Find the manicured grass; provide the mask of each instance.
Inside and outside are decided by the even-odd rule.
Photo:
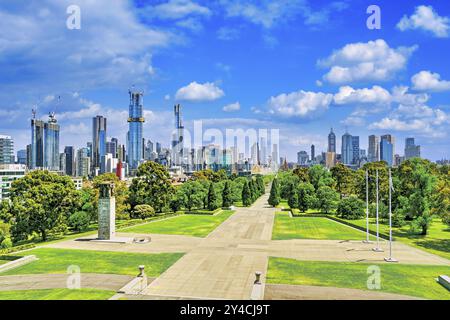
[[[161,234],[184,235],[200,237],[205,237],[209,234],[234,213],[234,211],[225,210],[215,216],[207,215],[183,215],[165,220],[153,222],[122,230],[122,232],[152,234]]]
[[[275,217],[275,221],[272,236],[273,240],[307,239],[330,240],[359,240],[364,239],[365,235],[364,233],[326,218],[318,217],[303,217],[291,218],[287,212],[278,212]]]
[[[116,292],[112,291],[89,289],[71,290],[67,289],[50,289],[48,290],[38,290],[16,291],[0,291],[0,300],[106,300],[113,296]]]
[[[267,283],[278,284],[323,286],[368,290],[367,285],[368,277],[373,273],[368,273],[368,268],[372,264],[356,263],[333,262],[298,261],[294,259],[276,258],[270,257],[267,278]],[[390,264],[378,264],[381,272],[381,287],[380,291],[406,295],[429,299],[437,299],[450,300],[450,292],[442,286],[436,282],[435,278],[442,274],[448,274],[450,271],[450,267],[442,266],[414,265]]]
[[[446,225],[439,219],[435,219],[432,224],[428,232],[428,235],[424,236],[416,234],[411,234],[410,229],[410,225],[408,224],[400,228],[393,228],[393,236],[396,240],[410,245],[415,247],[443,257],[449,259],[450,259],[450,227]],[[381,234],[389,235],[389,226],[385,223],[380,223],[379,229]],[[360,226],[366,227],[366,219],[360,219],[358,220],[345,220],[348,222]],[[374,218],[370,218],[369,230],[376,231],[376,222]]]
[[[184,254],[178,253],[150,254],[96,251],[41,248],[28,251],[23,254],[30,255],[35,255],[39,260],[30,263],[21,267],[0,274],[1,275],[34,274],[65,274],[69,265],[75,265],[80,267],[82,273],[92,273],[113,274],[134,275],[138,274],[138,265],[145,265],[145,272],[150,277],[157,277],[178,260]]]

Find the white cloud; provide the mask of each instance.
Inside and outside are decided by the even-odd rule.
[[[411,79],[413,85],[413,89],[421,91],[432,91],[437,92],[442,91],[446,91],[450,90],[450,81],[442,80],[440,74],[436,73],[432,73],[429,71],[421,71],[413,76]]]
[[[213,83],[208,83],[200,84],[194,81],[188,85],[179,89],[176,94],[176,100],[193,101],[197,102],[208,101],[213,101],[219,99],[225,95],[222,89],[221,89]]]
[[[170,0],[168,2],[153,6],[146,7],[145,10],[147,15],[165,19],[177,19],[184,18],[191,15],[205,16],[209,16],[212,14],[211,10],[207,7],[201,5],[193,1],[187,0]]]
[[[223,107],[223,111],[227,112],[231,112],[240,110],[241,107],[239,102],[237,102],[235,103],[229,104]]]
[[[349,86],[343,86],[345,87],[340,87],[339,92],[334,95],[334,103],[338,105],[353,104],[363,103],[364,104],[389,104],[391,100],[391,96],[389,92],[385,89],[379,86],[374,86],[371,88],[355,89]]]
[[[415,13],[409,17],[405,15],[396,26],[400,31],[421,29],[434,34],[434,36],[441,38],[445,38],[449,36],[450,23],[450,19],[447,17],[442,17],[437,14],[434,10],[432,6],[421,5],[421,6],[416,7]]]
[[[283,116],[291,117],[309,118],[314,117],[322,113],[328,109],[333,99],[333,95],[320,92],[306,92],[302,90],[300,91],[287,94],[283,93],[275,97],[271,97],[268,103],[270,113]]]
[[[409,47],[400,47],[396,49],[391,48],[382,38],[377,40],[364,43],[361,42],[348,44],[336,51],[326,59],[317,61],[319,66],[330,68],[329,72],[323,76],[323,79],[334,84],[340,84],[357,82],[376,81],[386,81],[391,79],[401,70],[405,68],[410,56],[417,48],[417,46]]]
[[[365,119],[361,117],[355,116],[350,115],[345,119],[341,121],[342,124],[348,126],[363,126],[366,124]]]
[[[152,53],[157,48],[165,47],[177,41],[177,37],[172,34],[140,23],[128,0],[109,1],[105,0],[94,1],[84,0],[76,1],[81,9],[82,17],[81,30],[68,30],[64,24],[67,1],[41,0],[24,2],[17,6],[12,4],[0,8],[0,68],[5,75],[15,75],[19,68],[27,77],[1,77],[0,84],[3,88],[10,86],[14,88],[27,87],[42,91],[67,91],[68,86],[73,90],[82,90],[87,87],[114,86],[130,85],[134,83],[146,83],[152,72]]]

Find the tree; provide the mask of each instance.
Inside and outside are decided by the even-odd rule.
[[[315,204],[314,188],[312,184],[308,183],[301,183],[298,187],[298,207],[301,212],[305,212]]]
[[[365,211],[364,207],[364,202],[355,196],[351,196],[349,197],[341,200],[339,203],[337,210],[337,216],[344,219],[355,220],[364,217]]]
[[[341,200],[344,194],[349,194],[351,189],[351,185],[353,181],[352,177],[353,175],[353,171],[346,166],[340,163],[339,162],[336,166],[331,169],[332,176],[336,182],[336,191],[338,191],[340,195]]]
[[[270,194],[268,201],[269,205],[273,206],[274,207],[278,206],[278,205],[280,202],[280,194],[278,180],[279,179],[275,178],[272,183]]]
[[[162,212],[170,200],[174,191],[169,174],[165,167],[152,161],[149,161],[141,165],[140,165],[130,187],[129,203],[132,210],[138,205],[147,204],[153,207],[156,212]]]
[[[249,186],[251,198],[251,203],[252,203],[256,200],[257,196],[257,192],[254,180],[252,179],[250,179]]]
[[[87,230],[89,226],[90,221],[90,217],[89,214],[83,211],[78,211],[71,215],[68,220],[68,225],[74,230],[80,232]]]
[[[433,216],[428,213],[424,214],[421,214],[423,215],[417,217],[413,222],[413,227],[421,229],[421,235],[426,235],[428,234],[428,230],[433,220]]]
[[[181,186],[180,191],[183,194],[184,206],[189,212],[193,210],[193,208],[201,208],[204,202],[205,194],[207,198],[207,194],[204,188],[200,182],[191,180],[185,183]]]
[[[250,188],[248,180],[244,183],[244,184],[242,192],[242,199],[243,205],[247,207],[251,205],[253,201],[252,202],[252,197]]]
[[[209,211],[213,211],[217,209],[219,206],[218,204],[216,192],[214,188],[214,184],[215,183],[211,182],[209,187],[208,196],[208,209]]]
[[[29,173],[24,177],[13,182],[10,190],[11,210],[12,215],[15,222],[12,226],[11,232],[15,240],[22,240],[33,234],[34,232],[39,233],[43,241],[46,241],[50,233],[64,233],[67,229],[67,220],[69,216],[73,214],[79,205],[79,200],[72,180],[68,177],[59,175],[45,171],[37,170]]]
[[[226,180],[222,194],[222,207],[227,208],[231,207],[233,204],[233,200],[231,186],[231,182]]]
[[[10,225],[6,223],[0,221],[0,249],[6,249],[12,247],[12,242],[10,236]]]
[[[177,192],[170,201],[169,204],[170,209],[175,213],[181,210],[183,205],[185,201],[184,196],[184,194],[178,190]]]
[[[296,185],[291,184],[290,186],[291,188],[289,194],[288,200],[288,204],[291,209],[295,209],[298,208],[298,193]]]
[[[134,207],[133,214],[134,218],[139,218],[143,220],[144,220],[151,217],[155,215],[155,210],[150,206],[146,204],[142,205],[138,205]]]
[[[300,167],[299,168],[295,168],[292,173],[298,177],[300,182],[303,183],[309,183],[309,179],[308,168]]]
[[[313,185],[316,191],[322,186],[326,186],[333,187],[334,183],[335,183],[330,172],[327,169],[320,165],[315,165],[311,167],[310,167],[308,172],[309,176],[310,183]]]
[[[339,200],[339,196],[331,187],[327,186],[323,186],[318,189],[317,194],[317,203],[318,209],[320,209],[323,213],[327,214],[332,210],[336,208],[337,202]]]
[[[264,180],[262,176],[263,175],[257,175],[256,178],[256,184],[258,188],[258,192],[259,196],[263,195],[265,192],[265,185]]]

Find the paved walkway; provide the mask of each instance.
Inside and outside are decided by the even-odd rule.
[[[35,275],[24,275],[4,276],[0,276],[0,291],[30,290],[51,289],[60,289],[67,288],[68,274],[37,274]],[[81,274],[81,288],[86,288],[117,291],[134,278],[135,277],[124,275],[100,274]]]

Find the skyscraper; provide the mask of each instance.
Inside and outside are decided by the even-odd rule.
[[[390,135],[383,135],[385,136],[381,136],[380,149],[380,160],[387,162],[388,166],[390,166],[391,167],[394,163],[394,138]]]
[[[89,152],[88,148],[81,148],[77,151],[76,164],[76,176],[81,177],[88,177],[90,173],[90,159]]]
[[[353,141],[352,136],[348,133],[346,132],[342,137],[342,144],[341,149],[342,159],[342,163],[346,165],[351,165],[353,162]]]
[[[352,151],[353,155],[352,160],[352,164],[357,165],[359,164],[360,156],[360,151],[359,136],[352,136]]]
[[[300,165],[306,165],[308,163],[309,157],[307,152],[305,151],[301,151],[297,153],[297,164]]]
[[[17,153],[17,162],[18,164],[27,165],[27,150],[19,150]]]
[[[75,174],[75,170],[74,166],[75,162],[75,151],[73,146],[66,146],[64,150],[65,158],[65,174],[69,176],[74,176]]]
[[[395,146],[395,139],[392,135],[388,134],[386,135],[381,136],[380,149],[380,160],[385,161],[387,162],[390,167],[394,164]]]
[[[369,137],[368,146],[368,161],[371,162],[376,162],[380,160],[379,139],[379,137],[374,135],[370,135]]]
[[[44,121],[36,119],[36,112],[37,111],[33,110],[33,117],[31,121],[31,158],[30,165],[31,163],[30,169],[44,168]]]
[[[331,130],[328,136],[328,152],[331,152],[336,153],[336,136],[333,131],[333,128],[331,128]]]
[[[406,138],[405,143],[405,159],[418,158],[420,158],[420,146],[416,145],[415,144],[415,139],[413,138]]]
[[[175,128],[172,141],[173,163],[176,165],[180,165],[182,164],[184,144],[184,127],[182,121],[182,112],[181,105],[179,104],[174,106]]]
[[[315,144],[311,145],[311,161],[314,162],[315,160],[315,145],[313,145]]]
[[[45,133],[44,138],[45,143],[44,152],[44,167],[50,170],[57,171],[59,168],[59,147],[60,131],[60,127],[58,124],[54,113],[49,114],[49,122],[44,124],[44,131]]]
[[[4,135],[0,135],[0,164],[14,164],[14,146],[12,138],[9,136]]]
[[[143,124],[145,120],[143,116],[143,92],[133,91],[130,90],[129,93],[130,98],[129,113],[128,124],[129,122],[128,143],[128,158],[129,166],[130,170],[136,170],[144,158],[143,153]]]
[[[101,163],[101,157],[106,154],[106,145],[107,123],[107,119],[102,116],[96,116],[93,120],[93,127],[92,150],[92,169],[93,173],[100,167]]]

